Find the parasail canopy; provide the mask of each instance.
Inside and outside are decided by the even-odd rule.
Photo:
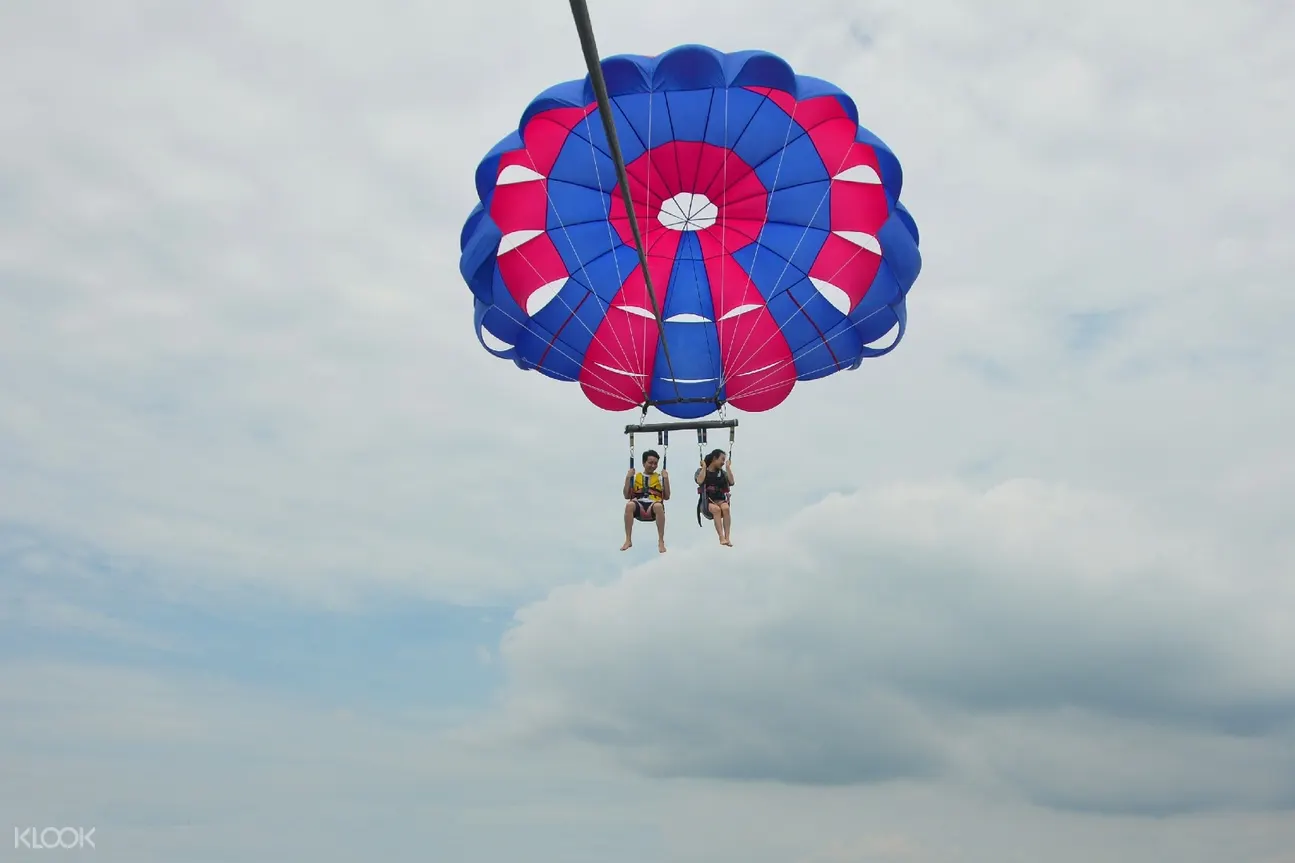
[[[696,420],[729,404],[744,411],[766,411],[783,403],[797,381],[825,377],[891,351],[904,336],[905,298],[921,268],[917,226],[900,202],[901,166],[891,150],[859,122],[855,102],[829,82],[795,73],[783,59],[763,51],[724,52],[686,44],[654,57],[618,55],[600,63],[638,231],[634,231],[619,185],[615,153],[600,119],[594,83],[590,78],[559,84],[541,93],[525,110],[518,128],[492,149],[475,172],[479,200],[461,232],[461,272],[475,298],[475,328],[490,353],[554,378],[578,382],[590,402],[609,411],[652,406],[675,418]],[[648,267],[645,279],[636,232]]]

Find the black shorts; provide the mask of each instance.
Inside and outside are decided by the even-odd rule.
[[[634,500],[635,505],[634,516],[637,520],[647,522],[655,521],[656,516],[653,507],[656,502],[649,500]]]

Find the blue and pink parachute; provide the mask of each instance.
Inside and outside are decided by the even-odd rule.
[[[825,377],[891,351],[904,336],[905,299],[921,268],[918,229],[900,201],[901,166],[889,148],[859,123],[851,98],[825,81],[796,74],[782,58],[758,50],[729,54],[687,44],[655,57],[617,56],[601,63],[664,331],[657,326],[590,78],[558,84],[538,96],[524,112],[518,130],[494,147],[476,169],[477,204],[461,234],[461,272],[474,295],[476,335],[490,353],[560,380],[578,381],[590,402],[609,411],[651,405],[679,419],[697,419],[727,404],[751,412],[770,410],[786,400],[796,381]]]

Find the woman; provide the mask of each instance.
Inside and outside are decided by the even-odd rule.
[[[699,493],[702,497],[700,504],[706,507],[714,523],[720,544],[732,547],[730,536],[731,523],[730,498],[729,490],[735,483],[731,466],[728,462],[726,452],[717,448],[704,458],[702,466],[695,472],[695,480],[699,487]]]

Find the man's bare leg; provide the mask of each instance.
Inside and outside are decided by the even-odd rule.
[[[658,537],[658,543],[659,553],[664,553],[667,551],[664,538],[666,519],[664,507],[662,503],[654,503],[652,508],[655,515]]]
[[[632,548],[632,533],[634,518],[635,503],[633,501],[626,503],[624,514],[625,541],[620,550],[624,551]]]

